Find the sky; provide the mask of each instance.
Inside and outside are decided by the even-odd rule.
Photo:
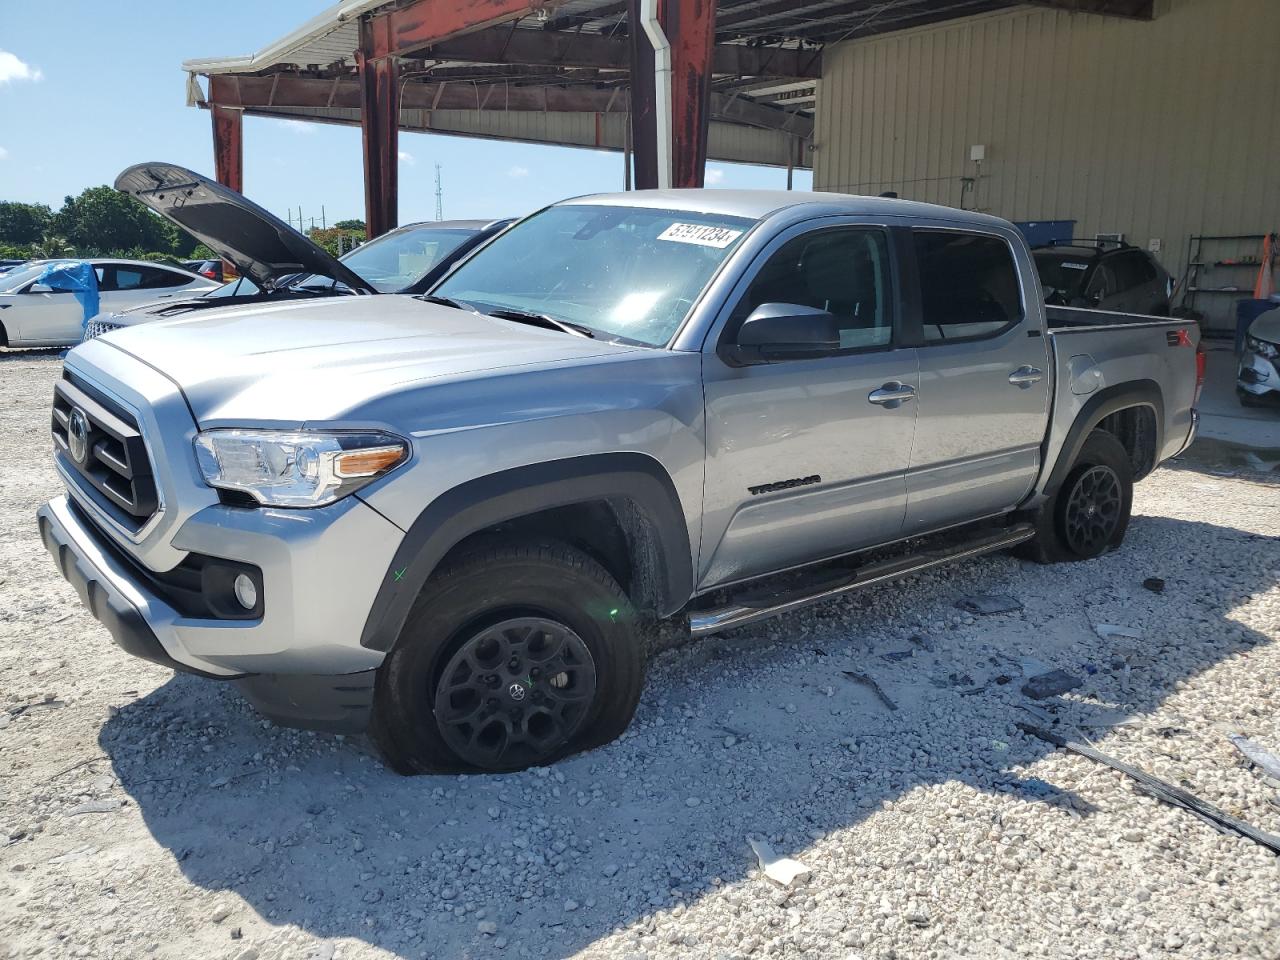
[[[0,199],[61,205],[63,199],[93,185],[110,184],[125,167],[142,161],[169,161],[213,176],[210,114],[185,105],[184,59],[249,54],[288,33],[331,4],[325,0],[220,0],[215,4],[166,4],[148,9],[143,4],[59,0],[55,22],[48,6],[21,0],[0,0]],[[518,216],[567,196],[623,189],[623,160],[617,153],[400,132],[400,223],[435,218],[435,162],[442,164],[445,218]],[[244,121],[244,193],[280,216],[319,218],[323,206],[326,222],[364,216],[360,129],[247,116]],[[712,162],[708,167],[708,187],[785,188],[785,170]],[[797,170],[795,188],[809,189],[811,175]]]

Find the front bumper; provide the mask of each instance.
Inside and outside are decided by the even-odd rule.
[[[287,511],[237,509],[216,504],[190,516],[172,539],[178,549],[257,565],[263,573],[263,614],[260,620],[206,619],[183,615],[153,589],[138,560],[125,554],[64,494],[41,507],[37,515],[42,539],[64,577],[73,585],[85,605],[126,652],[177,670],[214,678],[237,680],[242,693],[268,717],[290,725],[341,731],[363,730],[372,693],[372,673],[385,654],[359,646],[360,631],[372,600],[402,536],[401,531],[355,497],[319,510]]]
[[[37,517],[41,538],[63,576],[76,590],[83,604],[108,630],[116,644],[127,653],[179,671],[214,677],[226,678],[234,674],[213,673],[179,661],[168,652],[147,620],[148,599],[140,595],[106,547],[88,535],[77,518],[70,513],[66,495],[44,504],[38,511]]]
[[[1270,393],[1280,393],[1280,368],[1275,360],[1268,359],[1246,349],[1240,359],[1237,376],[1237,388],[1244,392],[1260,397]]]

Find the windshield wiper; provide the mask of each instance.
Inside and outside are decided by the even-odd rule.
[[[419,295],[416,298],[424,302],[441,305],[452,308],[475,313],[478,312],[474,307],[468,304],[446,297],[431,295]]]
[[[596,339],[596,333],[592,328],[569,321],[562,320],[543,314],[505,308],[489,311],[488,316],[541,326],[552,329],[591,339]]]

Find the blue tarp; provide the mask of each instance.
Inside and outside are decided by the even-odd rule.
[[[93,266],[86,261],[60,261],[48,264],[35,282],[47,286],[52,290],[73,292],[83,308],[82,326],[99,312],[99,297],[97,277]]]

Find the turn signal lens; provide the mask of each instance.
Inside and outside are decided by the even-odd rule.
[[[337,476],[345,479],[362,478],[374,476],[398,464],[405,454],[405,448],[398,444],[348,452],[338,455],[334,460],[334,471]]]

